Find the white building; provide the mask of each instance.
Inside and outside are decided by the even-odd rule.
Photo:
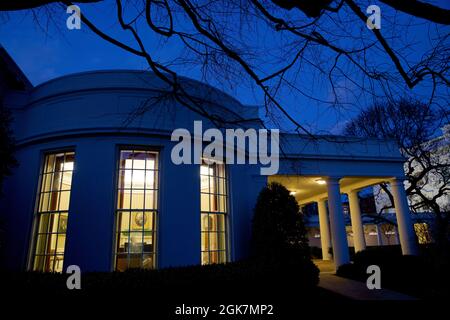
[[[2,249],[2,267],[18,270],[60,271],[69,265],[76,264],[84,271],[124,270],[130,267],[155,268],[236,261],[248,256],[253,209],[258,193],[267,182],[280,182],[293,192],[300,205],[318,202],[323,259],[330,259],[328,248],[333,247],[335,267],[350,262],[345,221],[341,201],[341,193],[349,194],[352,231],[356,251],[363,250],[366,246],[357,194],[360,189],[383,182],[389,183],[393,190],[401,246],[404,254],[416,254],[416,243],[403,183],[403,160],[394,141],[371,139],[365,140],[334,136],[306,136],[283,133],[280,138],[283,150],[278,173],[269,177],[260,175],[260,165],[219,163],[207,164],[177,165],[171,161],[171,151],[175,144],[170,137],[175,128],[186,128],[192,132],[194,121],[199,120],[207,127],[214,127],[210,121],[175,101],[157,100],[161,95],[168,94],[170,88],[152,73],[137,71],[98,71],[73,74],[54,79],[34,87],[3,50],[0,56],[1,95],[2,103],[12,110],[14,118],[12,126],[17,144],[16,156],[19,165],[5,182],[0,203],[1,218],[4,222],[5,245]],[[258,116],[257,109],[245,106],[221,91],[191,79],[181,78],[191,95],[207,102],[210,113],[229,117]],[[136,112],[137,108],[150,100],[154,102],[148,112]]]

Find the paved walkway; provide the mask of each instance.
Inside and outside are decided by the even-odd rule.
[[[341,277],[335,275],[334,266],[332,262],[319,260],[313,260],[320,270],[320,276],[319,287],[323,288],[354,300],[417,300],[416,298],[387,289],[373,290],[368,289],[365,283]]]

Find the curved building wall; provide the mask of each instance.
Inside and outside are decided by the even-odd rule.
[[[118,158],[120,147],[141,148],[159,151],[160,174],[156,268],[197,264],[201,262],[200,212],[200,165],[176,165],[171,161],[170,152],[175,143],[170,141],[170,134],[174,128],[185,128],[192,130],[193,120],[203,120],[204,127],[212,126],[207,119],[170,99],[155,100],[165,88],[150,75],[133,72],[100,72],[74,75],[57,79],[36,87],[27,97],[23,106],[14,106],[14,130],[18,143],[17,158],[19,165],[4,183],[4,197],[0,204],[5,220],[5,240],[2,265],[10,269],[26,269],[30,259],[33,228],[33,219],[38,198],[39,176],[45,154],[52,151],[71,150],[75,151],[75,163],[72,181],[64,262],[64,266],[75,264],[80,266],[82,271],[113,271],[114,261],[116,199]],[[259,191],[267,181],[259,175],[259,167],[254,165],[227,166],[229,195],[228,236],[229,246],[228,251],[230,261],[247,256],[253,206]],[[213,88],[189,80],[194,94],[208,101],[212,112],[231,117],[253,113],[230,97]],[[143,112],[133,113],[151,100],[153,104]],[[218,100],[222,105],[211,103]]]

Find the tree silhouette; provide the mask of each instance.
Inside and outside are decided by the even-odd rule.
[[[127,42],[111,35],[82,12],[82,22],[99,37],[145,60],[152,71],[170,86],[172,95],[179,103],[204,116],[210,117],[217,125],[226,124],[226,120],[211,116],[206,108],[187,93],[173,66],[183,64],[200,66],[204,80],[215,79],[232,87],[247,81],[257,93],[264,96],[266,116],[276,119],[278,114],[297,131],[312,135],[311,130],[303,125],[295,106],[287,106],[283,98],[287,94],[310,101],[337,108],[355,107],[356,102],[386,96],[396,97],[416,87],[426,87],[429,103],[445,107],[446,95],[445,91],[449,84],[449,38],[450,11],[427,2],[412,0],[379,0],[382,8],[382,29],[369,30],[366,26],[367,17],[366,10],[373,2],[360,0],[205,0],[201,1],[183,0],[116,0],[117,24],[132,37],[132,41]],[[32,10],[35,17],[50,17],[73,3],[69,1],[38,0],[28,1],[5,0],[0,3],[0,11],[23,10]],[[183,47],[183,53],[168,61],[157,56],[155,44],[170,45],[175,42]],[[427,33],[429,45],[416,47],[414,34]],[[91,6],[99,0],[83,0],[75,2],[84,6]],[[316,93],[313,88],[325,86],[326,95]],[[348,102],[346,96],[351,96],[353,102]]]

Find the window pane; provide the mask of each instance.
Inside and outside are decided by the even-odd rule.
[[[55,156],[55,166],[54,171],[57,172],[63,171],[64,165],[64,159],[65,155],[64,153],[60,153]]]
[[[65,165],[64,170],[68,171],[69,170],[73,171],[74,170],[75,160],[75,154],[72,152],[67,152],[65,156]]]
[[[217,193],[217,178],[213,177],[209,177],[209,192],[212,193]]]
[[[54,272],[62,272],[63,270],[63,262],[64,256],[61,254],[57,255],[56,255],[54,259],[55,259],[54,266]]]
[[[49,254],[55,254],[56,252],[56,246],[57,238],[57,234],[48,234],[47,237],[47,252],[44,253]]]
[[[149,170],[156,170],[158,169],[157,164],[157,154],[152,152],[151,152],[147,154],[146,163],[146,169]]]
[[[63,173],[63,177],[61,190],[70,190],[72,181],[72,177],[73,173],[72,171],[66,171]]]
[[[33,270],[36,271],[44,271],[43,268],[44,268],[45,260],[45,256],[38,255],[36,254],[34,259]]]
[[[146,269],[150,269],[154,268],[153,257],[155,255],[151,254],[145,254],[144,253],[143,258],[142,268]]]
[[[141,232],[130,232],[130,240],[129,247],[130,245],[129,251],[133,253],[139,253],[143,252],[143,233]]]
[[[201,255],[201,263],[204,264],[209,264],[209,252],[202,252]]]
[[[209,246],[210,244],[209,250],[218,250],[218,236],[216,232],[210,232],[209,235]]]
[[[131,180],[132,178],[132,188],[135,189],[144,189],[145,187],[145,171],[143,170],[133,170]]]
[[[130,209],[131,203],[131,190],[119,190],[118,195],[118,203],[117,205],[118,209]]]
[[[50,217],[50,225],[49,232],[52,233],[56,233],[58,232],[59,220],[59,214],[51,214]]]
[[[226,256],[226,251],[221,251],[219,252],[219,256],[220,260],[219,263],[225,263],[227,261]]]
[[[64,254],[65,244],[66,239],[66,235],[64,234],[58,234],[57,238],[57,242],[56,253],[59,254]]]
[[[61,188],[62,174],[64,173],[60,172],[54,172],[53,175],[52,183],[51,187],[51,191],[55,191],[56,192],[62,189]]]
[[[141,268],[142,266],[142,255],[139,253],[130,253],[129,256],[129,263],[128,268]]]
[[[151,212],[144,212],[143,215],[143,219],[144,223],[143,227],[144,231],[152,231],[153,229],[153,222],[154,214]]]
[[[59,215],[58,228],[57,232],[60,233],[66,233],[67,231],[68,217],[68,213],[60,213]]]
[[[217,249],[221,250],[225,250],[226,248],[226,241],[225,232],[220,232],[219,234],[218,232],[219,244],[219,248]]]
[[[133,231],[137,231],[141,232],[143,231],[145,227],[149,228],[150,222],[149,215],[148,215],[143,212],[132,212],[131,221],[131,226],[130,230]]]
[[[218,198],[217,194],[211,194],[209,195],[210,199],[210,211],[211,211],[215,212],[218,211]]]
[[[39,224],[37,231],[39,233],[47,233],[51,231],[49,229],[51,225],[50,217],[51,219],[53,215],[49,214],[41,214],[39,217],[39,221],[38,226]]]
[[[132,170],[120,170],[119,173],[119,188],[122,189],[130,189],[131,187],[131,182]]]
[[[146,152],[136,151],[134,151],[133,156],[133,169],[140,169],[144,170],[145,169],[147,154]]]
[[[45,164],[44,173],[51,173],[55,171],[55,155],[53,154],[46,156]]]
[[[70,195],[70,191],[64,191],[59,193],[60,195],[60,199],[59,210],[62,211],[67,211],[69,208]]]
[[[227,212],[226,203],[226,197],[224,196],[219,196],[217,198],[218,202],[218,206],[217,210],[220,212],[224,212],[223,213]]]
[[[52,179],[53,174],[51,173],[46,173],[48,174],[43,174],[42,179],[42,185],[41,192],[51,191]]]
[[[201,235],[201,250],[203,251],[207,251],[209,247],[208,244],[209,240],[208,236],[208,232],[202,232]]]
[[[222,195],[226,195],[225,180],[226,179],[220,178],[218,181],[219,191],[218,193]]]
[[[144,243],[143,251],[148,253],[153,252],[154,252],[153,241],[153,233],[151,232],[145,232],[144,234],[143,245]]]
[[[131,168],[132,166],[132,150],[124,150],[120,152],[120,167],[123,168]]]
[[[48,211],[49,203],[50,194],[48,193],[41,193],[40,198],[40,204],[38,210],[40,212],[44,212]]]
[[[60,196],[59,192],[54,191],[49,193],[49,199],[48,206],[46,211],[56,211],[58,210],[59,194]]]
[[[209,218],[208,220],[208,214],[202,214],[201,217],[201,231],[206,231],[210,230],[208,228],[209,225],[208,222]]]
[[[207,194],[201,193],[201,211],[205,212],[210,211],[209,200],[209,194]]]
[[[219,215],[216,215],[217,223],[217,230],[223,232],[227,231],[226,230],[225,221],[225,215],[221,214],[217,214]]]
[[[214,251],[213,251],[211,252],[210,253],[210,262],[211,264],[215,264],[219,263],[219,261],[218,256],[219,258],[218,252]]]
[[[209,176],[205,175],[201,175],[200,178],[201,192],[209,192]]]
[[[225,167],[222,163],[221,165],[218,165],[217,168],[218,173],[217,175],[222,178],[225,178]]]
[[[36,242],[36,250],[35,254],[45,254],[47,245],[47,234],[38,234]]]
[[[120,271],[124,271],[127,269],[128,265],[127,258],[128,260],[128,256],[127,254],[119,253],[121,254],[117,254],[116,261],[116,270]]]
[[[218,229],[218,225],[217,221],[218,219],[218,215],[214,214],[212,214],[211,216],[210,214],[209,224],[210,222],[209,230],[212,231],[217,231]]]
[[[126,232],[119,232],[118,235],[118,253],[121,253],[128,252],[129,248],[129,233],[128,231]]]
[[[208,176],[210,171],[208,165],[204,165],[206,164],[202,165],[201,164],[200,170],[200,174],[206,176]]]
[[[145,209],[156,209],[156,204],[155,200],[156,200],[155,194],[156,192],[152,190],[153,191],[146,190],[145,193]]]
[[[131,209],[144,209],[144,191],[142,190],[132,190],[131,193]]]
[[[130,227],[130,213],[128,212],[118,212],[118,231],[128,231]]]
[[[145,173],[145,188],[148,189],[156,189],[156,183],[155,178],[156,172],[151,170],[146,170]]]

